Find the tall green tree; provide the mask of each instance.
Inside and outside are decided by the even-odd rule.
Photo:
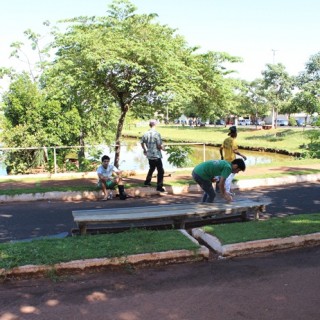
[[[235,89],[237,85],[236,80],[228,77],[233,71],[226,68],[225,65],[242,61],[239,57],[232,56],[226,53],[214,52],[209,52],[204,54],[194,55],[195,59],[195,67],[198,71],[198,77],[193,81],[196,81],[200,90],[199,93],[192,97],[192,99],[186,107],[187,114],[193,114],[199,116],[203,119],[212,119],[224,117],[224,116],[233,112],[236,105],[235,100]]]
[[[265,91],[264,86],[262,79],[255,79],[253,82],[242,81],[242,86],[238,89],[240,89],[241,103],[239,106],[239,111],[243,114],[250,114],[252,118],[256,119],[261,118],[267,115],[269,108],[268,109],[267,99],[265,95]]]
[[[1,140],[5,147],[23,148],[53,146],[54,145],[62,145],[73,139],[73,136],[77,134],[76,129],[78,126],[79,118],[74,110],[62,110],[59,101],[49,100],[31,79],[28,73],[23,73],[16,76],[9,86],[9,90],[3,95],[3,111]],[[10,153],[6,162],[16,168],[20,168],[18,172],[26,171],[33,166],[41,163],[34,163],[39,157],[39,152],[42,153],[41,149],[35,150],[18,151]],[[42,165],[47,161],[44,155]]]
[[[39,53],[39,66],[42,72],[41,77],[34,76],[30,71],[31,82],[36,82],[40,102],[35,103],[40,125],[35,127],[41,134],[32,137],[39,137],[35,145],[50,141],[55,144],[59,143],[84,146],[91,142],[97,143],[115,141],[115,165],[119,164],[122,130],[127,116],[142,118],[154,117],[155,112],[165,114],[175,114],[187,105],[194,105],[197,111],[205,116],[209,113],[214,113],[230,107],[233,96],[233,87],[232,80],[226,78],[228,72],[221,64],[238,60],[238,58],[219,53],[197,54],[197,48],[188,46],[184,38],[177,34],[175,30],[156,22],[156,14],[136,14],[136,7],[127,0],[116,0],[111,3],[105,17],[78,17],[63,21],[67,26],[62,33],[56,27],[52,33],[54,39],[51,45],[42,51],[39,45],[40,36],[28,29],[25,34],[31,42],[32,48]],[[21,58],[23,43],[14,43],[12,57]],[[10,93],[7,100],[8,106],[6,116],[10,117],[10,113],[14,111]],[[55,52],[54,60],[49,64],[44,58],[44,53]],[[30,109],[27,99],[19,106],[25,111]],[[52,116],[54,120],[47,117],[47,122],[54,125],[47,129],[44,123],[45,115]],[[8,121],[13,131],[15,127],[12,117]],[[54,128],[55,119],[61,120]],[[2,74],[9,70],[0,70]],[[84,155],[84,147],[80,155]],[[17,120],[22,121],[21,115]],[[27,121],[25,125],[29,128]]]
[[[306,64],[304,71],[300,73],[297,80],[299,91],[294,99],[294,104],[298,110],[306,113],[306,121],[307,119],[307,114],[311,115],[315,113],[320,113],[320,52],[310,57],[310,58]]]
[[[268,100],[269,105],[272,112],[272,126],[274,126],[276,122],[275,121],[277,117],[278,112],[280,112],[282,107],[289,101],[292,96],[292,92],[294,81],[292,77],[287,72],[284,65],[280,63],[276,64],[266,64],[266,70],[262,72],[263,78],[263,87],[265,90],[265,95]]]
[[[196,81],[199,76],[198,71],[195,67],[193,53],[196,49],[188,47],[183,37],[175,34],[175,30],[154,22],[155,14],[143,15],[135,14],[136,8],[128,1],[114,1],[111,5],[107,16],[98,18],[81,17],[66,21],[70,25],[66,33],[55,34],[54,46],[57,50],[57,55],[50,72],[54,71],[55,77],[59,77],[59,81],[81,95],[85,92],[88,100],[94,99],[94,104],[112,110],[115,114],[114,105],[118,108],[119,114],[115,136],[116,149],[115,154],[115,165],[119,165],[120,150],[122,131],[125,119],[129,109],[134,116],[147,117],[156,111],[164,111],[164,100],[167,104],[171,101],[189,101],[191,97],[199,94],[200,90]],[[52,78],[52,73],[48,73],[48,79]]]

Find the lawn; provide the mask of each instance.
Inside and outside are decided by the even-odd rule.
[[[264,150],[272,149],[273,150],[284,150],[291,153],[300,153],[306,150],[301,147],[306,145],[310,142],[305,133],[307,130],[300,128],[280,128],[268,130],[258,130],[254,127],[238,127],[238,133],[237,142],[239,147],[250,148]],[[158,125],[157,129],[165,142],[194,142],[210,144],[216,146],[220,146],[223,141],[227,136],[228,132],[228,128],[222,127],[196,127],[192,128],[187,126],[172,126]],[[124,136],[133,137],[140,137],[145,131],[149,129],[147,126],[143,127],[135,127],[131,126],[124,129],[123,134]]]
[[[281,238],[296,235],[302,235],[320,232],[320,213],[318,214],[303,214],[284,217],[281,218],[277,217],[271,218],[269,220],[261,221],[257,220],[244,223],[221,224],[217,225],[210,225],[203,228],[206,232],[215,236],[220,240],[222,244],[229,244],[257,240],[275,238]]]
[[[154,231],[137,229],[127,231],[113,234],[103,234],[91,236],[79,236],[69,237],[62,239],[43,239],[24,242],[4,243],[0,244],[0,268],[8,269],[19,266],[28,265],[52,265],[61,262],[66,262],[74,260],[97,258],[103,258],[122,257],[134,254],[184,249],[189,250],[195,250],[199,248],[197,244],[193,242],[177,230]]]
[[[177,230],[168,230],[154,231],[138,229],[133,229],[122,233],[67,237],[63,239],[44,239],[25,242],[4,243],[0,244],[0,268],[8,269],[19,266],[28,265],[53,265],[57,263],[83,259],[122,257],[130,255],[142,253],[159,252],[171,250],[195,250],[200,247]],[[320,231],[320,213],[318,214],[309,214],[289,216],[281,218],[274,218],[264,221],[254,221],[243,223],[232,223],[215,225],[211,225],[203,227],[206,232],[215,236],[224,244],[236,243],[271,238],[277,238],[315,233]]]

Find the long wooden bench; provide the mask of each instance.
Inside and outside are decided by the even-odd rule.
[[[259,212],[263,212],[267,203],[262,201],[255,201],[244,199],[235,201],[231,203],[221,202],[217,202],[209,204],[197,203],[178,204],[151,206],[123,208],[98,209],[88,210],[80,210],[72,211],[74,221],[77,225],[81,234],[86,234],[88,226],[99,225],[107,225],[119,223],[123,223],[132,224],[142,222],[150,222],[169,221],[177,228],[185,228],[185,224],[189,219],[196,218],[200,219],[219,218],[226,216],[239,216],[246,219],[248,213],[252,211],[257,219],[259,216]]]

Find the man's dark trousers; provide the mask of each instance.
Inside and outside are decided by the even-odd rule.
[[[156,159],[148,159],[149,163],[149,169],[145,182],[146,185],[151,183],[152,176],[156,168],[157,170],[157,188],[162,188],[163,186],[164,171],[161,157]]]

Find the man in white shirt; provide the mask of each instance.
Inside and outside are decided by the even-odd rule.
[[[111,198],[111,192],[109,196],[108,197],[108,193],[107,189],[112,190],[117,186],[118,186],[119,193],[120,197],[121,200],[125,200],[127,197],[127,195],[124,190],[124,186],[122,181],[121,174],[122,172],[112,164],[110,164],[110,157],[106,155],[104,155],[101,160],[102,164],[98,167],[97,171],[98,179],[99,177],[98,185],[102,190],[104,196],[103,200],[105,201],[109,198]]]

